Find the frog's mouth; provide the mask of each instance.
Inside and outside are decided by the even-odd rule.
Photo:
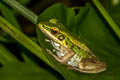
[[[51,40],[57,43],[62,45],[62,42],[59,40],[47,30],[42,27],[42,24],[38,24],[39,27],[42,32]]]

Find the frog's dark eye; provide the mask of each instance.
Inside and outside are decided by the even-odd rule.
[[[65,36],[61,34],[61,35],[58,36],[58,39],[61,41],[65,39]]]
[[[55,27],[51,28],[51,32],[54,36],[55,35],[59,32],[59,29]]]

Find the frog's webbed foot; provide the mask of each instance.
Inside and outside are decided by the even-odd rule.
[[[53,52],[56,52],[55,48],[54,50],[53,48]]]
[[[45,39],[46,42],[52,42],[48,39]]]

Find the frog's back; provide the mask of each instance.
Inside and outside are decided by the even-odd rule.
[[[75,53],[76,54],[81,58],[92,58],[96,56],[89,50],[89,48],[81,41],[80,43],[76,38],[72,37],[73,36],[68,33],[67,35],[66,32],[62,32],[62,35],[63,33],[66,37],[65,44],[66,44],[68,48],[72,49]]]

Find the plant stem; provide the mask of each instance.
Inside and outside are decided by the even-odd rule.
[[[92,0],[93,4],[97,7],[99,11],[103,16],[113,30],[118,37],[120,38],[120,30],[116,23],[114,21],[111,17],[107,12],[104,7],[103,7],[99,1],[100,0]]]
[[[24,16],[33,23],[36,24],[37,22],[37,20],[38,16],[34,13],[19,3],[15,0],[3,0],[3,1],[13,8]]]

